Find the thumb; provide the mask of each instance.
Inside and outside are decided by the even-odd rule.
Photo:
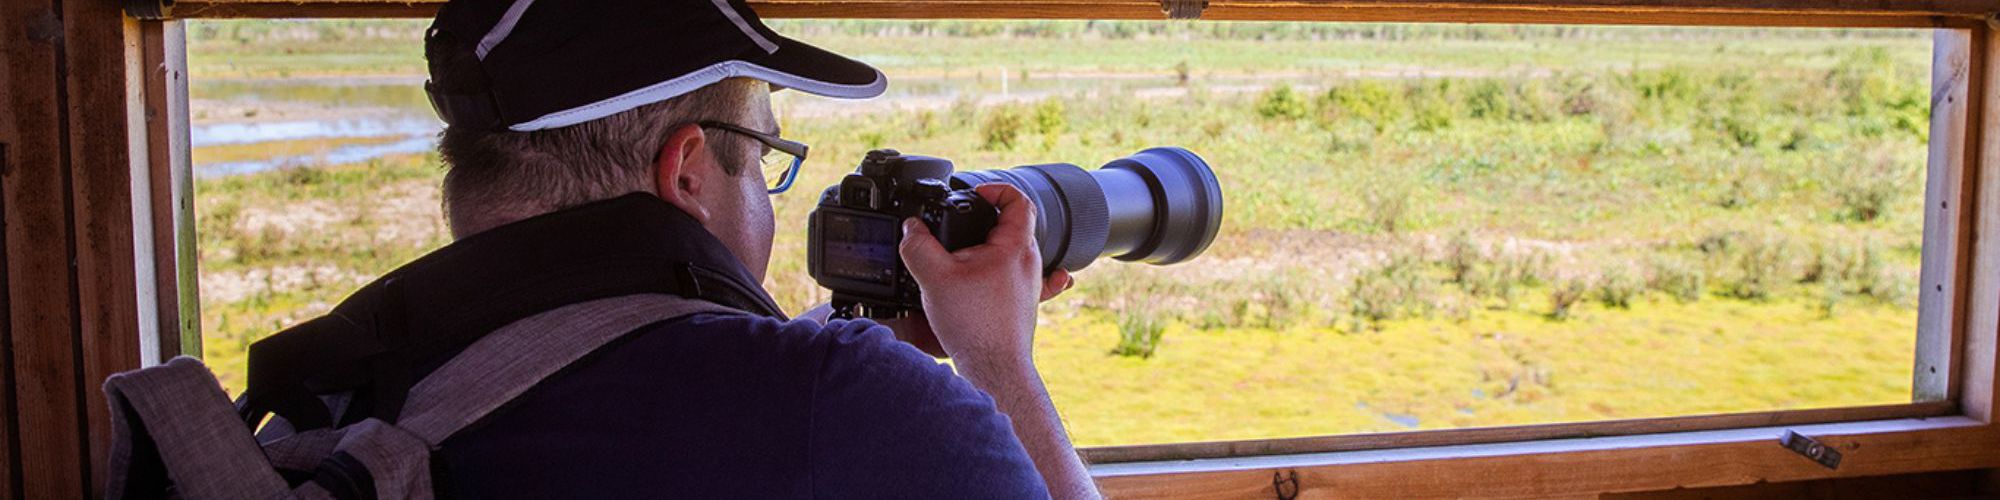
[[[913,217],[903,220],[903,238],[899,248],[900,255],[913,274],[920,278],[934,270],[944,267],[949,263],[951,256],[931,233],[925,225]]]

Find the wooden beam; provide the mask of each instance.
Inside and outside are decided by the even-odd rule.
[[[144,89],[144,127],[147,151],[145,176],[134,176],[135,194],[144,202],[134,206],[146,217],[146,245],[139,246],[151,254],[155,318],[152,329],[142,339],[142,364],[160,363],[177,355],[201,355],[199,309],[192,201],[192,184],[184,22],[175,20],[141,22],[142,73]]]
[[[1099,447],[1080,450],[1089,463],[1098,464],[1150,461],[1253,457],[1258,456],[1498,443],[1671,433],[1785,425],[1801,425],[1917,417],[1934,417],[1960,414],[1955,404],[1946,400],[1924,403],[1640,419],[1634,419],[1480,428],[1373,433],[1317,437]]]
[[[30,90],[15,87],[34,87],[38,74],[21,65],[40,58],[19,46],[27,42],[26,23],[12,21],[29,10],[23,5],[0,5],[0,108],[6,111],[0,113],[0,218],[4,218],[5,225],[0,225],[0,249],[12,250],[10,235],[5,226],[11,225],[14,206],[6,192],[12,188],[9,179],[22,161],[24,138],[20,133],[22,122],[35,119],[28,113],[51,110],[47,108],[25,109],[24,103],[54,96],[29,96]],[[21,479],[23,466],[16,387],[20,379],[16,375],[14,332],[17,326],[10,292],[14,255],[0,251],[0,463],[0,500],[12,500],[24,497]]]
[[[1818,27],[1967,27],[2000,7],[1982,0],[1890,1],[1883,2],[1767,0],[1493,0],[1426,1],[1407,0],[1344,2],[1328,1],[1212,0],[1202,16],[1204,20],[1235,21],[1421,22],[1462,23],[1605,24]],[[1125,0],[1113,1],[1038,0],[1034,1],[974,0],[904,2],[881,0],[752,0],[749,5],[765,18],[1012,19],[1098,19],[1165,20],[1158,2]],[[177,3],[172,15],[191,18],[394,17],[431,17],[441,1],[346,1],[196,0]]]
[[[71,234],[69,211],[71,193],[66,167],[72,154],[67,129],[67,89],[61,68],[65,55],[65,25],[52,0],[0,1],[9,45],[6,54],[11,86],[4,120],[9,123],[9,168],[0,175],[0,211],[4,211],[9,337],[15,371],[11,406],[17,413],[19,460],[12,465],[20,471],[17,488],[23,498],[83,498],[86,494],[85,412],[78,397],[82,375],[76,359],[78,352],[76,295],[70,265]]]
[[[75,273],[81,377],[74,399],[86,409],[86,434],[89,452],[84,475],[93,497],[103,482],[90,473],[105,463],[110,440],[108,407],[98,387],[110,374],[138,368],[140,311],[137,296],[141,283],[135,267],[135,225],[132,178],[135,168],[143,170],[146,147],[143,135],[132,133],[143,124],[143,96],[135,68],[140,60],[138,23],[125,18],[117,1],[64,1],[67,105],[68,162]],[[152,276],[145,276],[145,286],[150,289]]]
[[[1972,469],[2000,466],[2000,434],[1991,426],[1963,417],[1795,427],[1845,455],[1838,469],[1828,469],[1777,444],[1785,428],[1742,429],[1679,434],[1482,445],[1095,466],[1092,471],[1103,491],[1111,498],[1320,497],[1362,498],[1581,497],[1609,493]],[[1292,495],[1278,495],[1281,488]]]
[[[1972,103],[1967,99],[1971,81],[1972,30],[1939,29],[1934,32],[1930,102],[1931,108],[1924,203],[1923,252],[1919,283],[1919,308],[1913,385],[1914,399],[1920,401],[1950,400],[1956,397],[1964,327],[1965,282],[1963,272],[1970,261],[1970,224],[1976,214],[1966,212],[1973,189],[1965,184],[1977,176],[1967,175],[1968,113]]]
[[[1979,175],[1971,185],[1976,187],[1975,202],[1966,210],[1980,214],[1974,224],[1971,261],[1969,266],[1965,338],[1961,376],[1965,385],[1960,397],[1967,415],[1988,422],[2000,422],[1996,401],[2000,401],[2000,384],[1995,384],[1996,366],[2000,366],[2000,174],[1993,173],[1988,167],[2000,164],[2000,84],[2000,32],[2000,26],[1985,26],[1970,30],[1969,42],[1973,93],[1968,96],[1968,147],[1964,149],[1966,160]]]

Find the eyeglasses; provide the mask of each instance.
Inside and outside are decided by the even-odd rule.
[[[796,180],[800,167],[807,156],[809,148],[806,144],[781,138],[775,134],[761,132],[728,123],[713,121],[700,121],[699,125],[723,130],[743,135],[757,140],[766,147],[761,159],[761,171],[767,186],[767,194],[777,194],[788,190]]]

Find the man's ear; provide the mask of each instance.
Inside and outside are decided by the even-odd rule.
[[[698,125],[686,124],[672,131],[657,153],[654,168],[656,193],[663,200],[677,207],[699,221],[706,223],[710,215],[699,199],[708,170],[716,168],[713,164],[713,156],[707,153],[706,136]]]

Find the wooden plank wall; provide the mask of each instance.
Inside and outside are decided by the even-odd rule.
[[[143,135],[132,135],[136,120],[129,108],[141,86],[132,77],[143,68],[140,24],[124,18],[116,2],[89,0],[8,0],[0,3],[0,174],[0,244],[6,252],[0,269],[0,380],[0,432],[5,464],[0,469],[0,498],[90,498],[100,491],[109,417],[97,385],[110,373],[138,367],[139,313],[134,261],[135,219],[133,215],[131,173],[147,149]]]

